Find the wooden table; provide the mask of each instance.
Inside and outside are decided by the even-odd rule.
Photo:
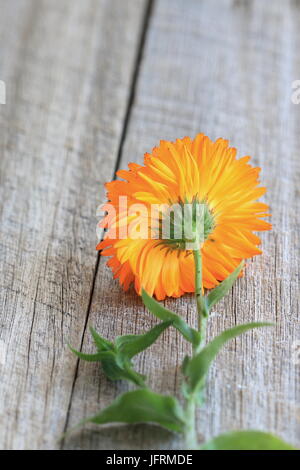
[[[262,167],[262,179],[269,189],[264,199],[271,206],[274,231],[262,235],[264,254],[249,263],[245,278],[237,282],[232,292],[215,310],[209,326],[209,338],[227,327],[253,320],[276,321],[276,328],[251,332],[230,343],[219,356],[209,376],[206,407],[198,413],[199,436],[209,437],[228,430],[253,428],[271,431],[300,447],[299,330],[300,106],[292,102],[292,82],[300,78],[300,5],[298,1],[220,0],[1,0],[0,31],[0,79],[6,83],[6,104],[0,104],[1,140],[0,298],[1,312],[0,347],[0,445],[2,449],[168,449],[178,447],[178,438],[154,426],[85,427],[64,441],[58,441],[62,432],[109,404],[128,385],[108,383],[97,364],[80,362],[67,348],[68,341],[76,348],[89,352],[95,351],[87,326],[92,325],[109,339],[119,334],[140,332],[156,323],[133,291],[124,294],[95,250],[96,208],[104,198],[103,183],[112,179],[117,168],[126,166],[129,161],[142,162],[143,155],[161,140],[204,132],[214,139],[220,136],[230,139],[241,155],[252,155],[254,163]],[[189,346],[170,328],[149,352],[138,357],[137,368],[150,374],[150,383],[157,391],[178,393],[180,382],[179,365]],[[178,301],[168,300],[165,304],[181,313],[191,323],[195,322],[195,310],[192,296],[185,296]]]

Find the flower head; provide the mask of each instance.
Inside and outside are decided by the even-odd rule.
[[[107,213],[100,225],[107,229],[104,240],[96,246],[104,256],[111,256],[107,264],[126,291],[132,282],[138,294],[143,287],[150,295],[154,295],[160,300],[167,296],[178,297],[187,292],[195,292],[195,272],[192,250],[201,247],[203,263],[203,287],[212,288],[227,277],[239,264],[242,260],[261,253],[258,247],[261,243],[259,237],[252,232],[269,230],[272,226],[261,218],[268,216],[268,205],[256,201],[265,193],[266,188],[260,187],[258,178],[260,169],[249,165],[250,156],[236,159],[236,149],[228,147],[228,141],[221,139],[213,142],[203,134],[198,134],[193,141],[188,137],[171,142],[162,140],[159,146],[154,148],[151,154],[145,154],[144,166],[133,163],[129,164],[129,170],[120,170],[116,174],[125,181],[116,180],[106,184],[108,201],[103,208]]]

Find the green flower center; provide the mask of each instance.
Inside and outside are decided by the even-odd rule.
[[[215,227],[215,221],[214,216],[207,203],[203,201],[199,202],[197,199],[193,199],[193,201],[184,203],[181,201],[168,207],[164,212],[160,214],[159,223],[159,238],[164,246],[168,246],[170,249],[181,250],[190,250],[197,249],[200,243],[203,243],[208,237]]]

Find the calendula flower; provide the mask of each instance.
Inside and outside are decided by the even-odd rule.
[[[140,295],[142,287],[150,294],[161,300],[167,296],[178,297],[187,292],[195,292],[195,270],[192,250],[187,244],[187,238],[201,246],[203,277],[203,287],[210,289],[226,278],[243,260],[262,253],[258,247],[261,243],[260,238],[252,232],[269,230],[272,226],[261,218],[269,215],[267,205],[257,201],[267,189],[259,186],[259,175],[260,169],[249,164],[250,156],[236,159],[236,149],[229,147],[227,140],[219,139],[214,142],[201,133],[193,140],[188,137],[171,142],[162,140],[159,146],[154,148],[151,154],[145,154],[144,165],[131,163],[128,170],[120,170],[116,174],[125,181],[116,180],[106,184],[108,203],[102,209],[108,212],[102,221],[101,226],[107,229],[104,240],[96,247],[105,256],[111,256],[107,264],[126,291],[132,282]],[[187,206],[194,232],[201,231],[195,215],[198,207],[202,207],[201,218],[202,236],[190,239],[185,233],[183,217],[178,217],[176,223],[167,210],[175,205],[181,207]],[[162,235],[162,226],[167,219],[170,227],[168,238]],[[149,223],[149,213],[156,223]],[[183,234],[178,229],[183,229]]]

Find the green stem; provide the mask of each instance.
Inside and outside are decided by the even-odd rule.
[[[193,353],[195,354],[201,350],[205,343],[206,335],[206,328],[207,318],[208,314],[206,305],[205,300],[202,293],[202,258],[201,249],[193,251],[195,266],[195,292],[197,308],[198,318],[198,327],[200,334],[201,339],[200,343],[196,349],[198,349]]]
[[[198,317],[198,329],[200,333],[200,341],[198,345],[193,348],[193,356],[197,355],[205,345],[206,335],[206,329],[208,313],[205,300],[202,293],[202,258],[201,249],[193,251],[195,266],[195,293]],[[196,421],[195,417],[196,413],[196,398],[194,394],[190,394],[187,399],[186,407],[185,411],[186,415],[186,424],[184,433],[185,439],[186,449],[197,449],[198,445],[196,427]]]
[[[196,415],[196,405],[195,400],[190,397],[187,401],[185,412],[186,421],[184,433],[186,448],[186,450],[196,450],[198,446],[196,430],[195,413]]]

